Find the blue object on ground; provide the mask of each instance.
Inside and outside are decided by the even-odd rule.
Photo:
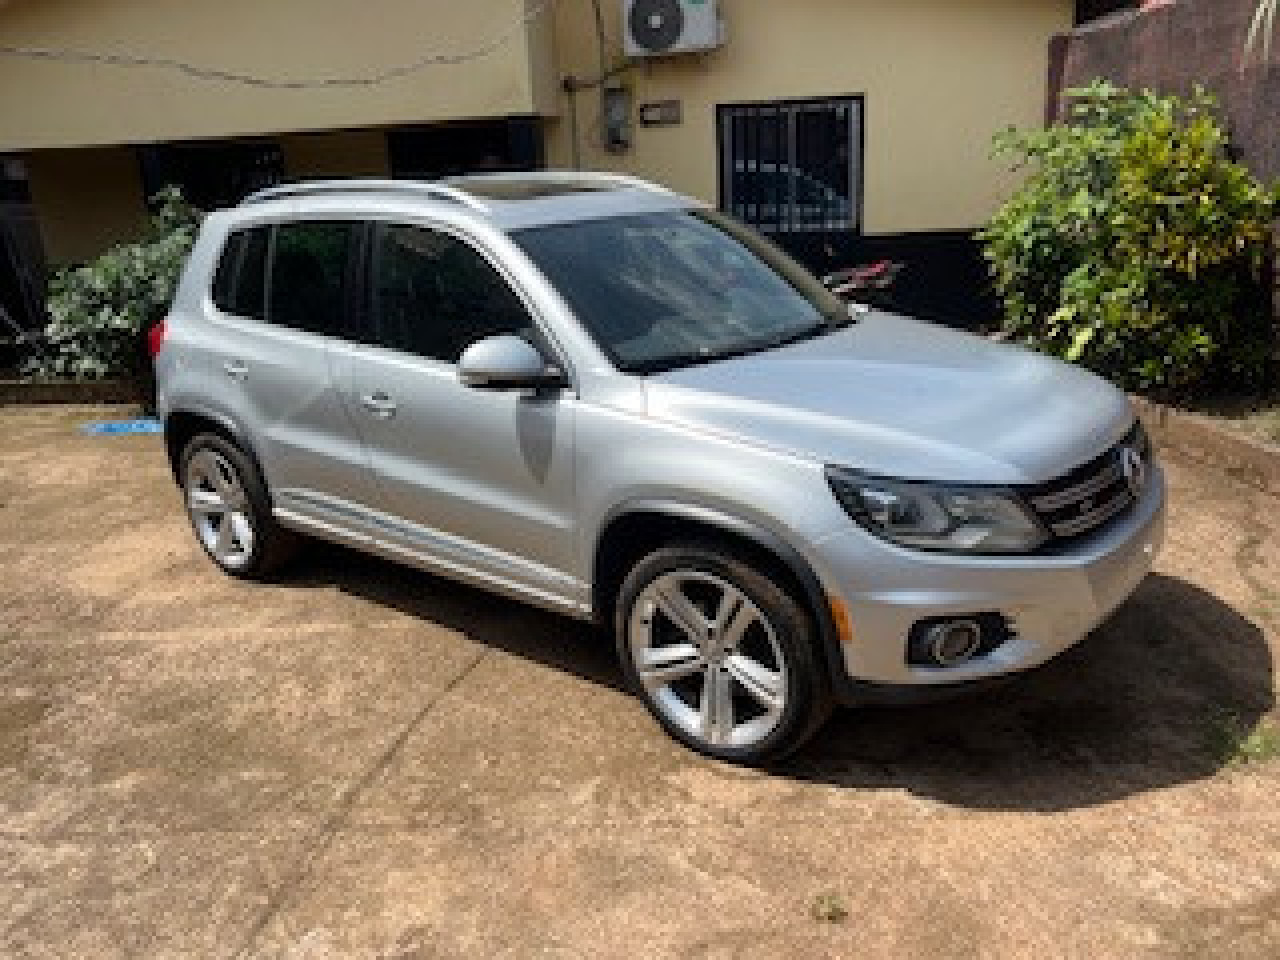
[[[81,426],[84,433],[103,435],[144,434],[159,434],[163,432],[163,426],[159,421],[153,418],[140,418],[142,419],[90,422]]]

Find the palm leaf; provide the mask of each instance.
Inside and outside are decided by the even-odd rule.
[[[1270,58],[1275,23],[1280,5],[1280,0],[1259,0],[1257,8],[1253,17],[1246,40],[1245,52],[1247,56],[1251,54],[1261,45],[1264,60]]]

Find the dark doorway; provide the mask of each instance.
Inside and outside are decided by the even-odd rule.
[[[178,186],[187,202],[202,210],[211,210],[235,205],[253,191],[281,182],[284,172],[283,154],[278,144],[267,139],[200,143],[165,144],[140,147],[138,152],[145,195],[149,200],[167,186]]]
[[[6,340],[43,325],[44,316],[45,265],[42,245],[28,187],[25,165],[19,158],[0,156],[0,340]]]
[[[387,135],[391,171],[394,177],[431,179],[468,173],[536,170],[545,166],[543,137],[539,119],[532,117],[514,117],[494,120],[452,122],[417,128],[394,130]]]

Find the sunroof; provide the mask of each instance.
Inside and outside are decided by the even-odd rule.
[[[454,184],[466,192],[478,197],[503,201],[520,201],[596,192],[616,188],[611,184],[595,184],[583,182],[563,182],[492,178],[477,178],[471,181],[464,177],[457,180]]]

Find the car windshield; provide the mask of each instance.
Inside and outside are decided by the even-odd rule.
[[[694,210],[627,216],[527,229],[512,234],[515,241],[555,286],[594,339],[621,370],[636,373],[654,373],[764,350],[827,333],[850,322],[849,310],[804,269],[763,238],[715,211]]]

